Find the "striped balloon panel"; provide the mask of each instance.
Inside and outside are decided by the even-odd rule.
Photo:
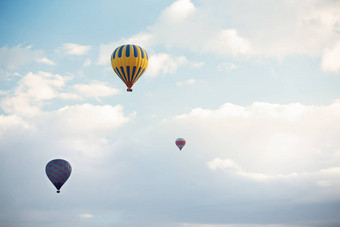
[[[186,143],[186,142],[183,138],[179,138],[175,140],[177,141],[175,142],[178,147],[178,148],[182,149]]]
[[[132,87],[132,86],[141,76],[145,71],[148,65],[148,55],[144,49],[136,45],[128,44],[130,45],[124,45],[117,48],[115,50],[112,54],[111,59],[111,63],[112,67],[115,72],[119,77],[128,87]]]
[[[71,165],[66,161],[61,159],[57,159],[50,161],[46,166],[46,173],[51,182],[52,182],[57,189],[58,191],[62,186],[65,182],[66,182],[69,177],[71,173],[72,169]]]

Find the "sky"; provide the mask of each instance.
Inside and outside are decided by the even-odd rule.
[[[17,1],[2,0],[0,7],[0,226],[13,227],[67,226],[226,227],[340,227],[340,0],[291,0],[283,1],[261,0],[163,0],[95,1],[85,0]],[[133,92],[126,92],[126,86],[111,69],[110,56],[117,47],[124,44],[135,44],[144,48],[149,55],[149,67],[133,87]],[[66,159],[72,166],[71,176],[58,193],[45,174],[45,166],[51,159]],[[181,152],[174,144],[178,137],[186,138],[187,143]]]

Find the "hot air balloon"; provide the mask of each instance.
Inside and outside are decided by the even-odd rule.
[[[70,163],[62,159],[53,159],[55,160],[51,160],[46,166],[46,173],[49,179],[57,189],[57,193],[60,193],[60,189],[70,176],[72,169]]]
[[[184,146],[185,146],[186,142],[185,139],[181,138],[178,138],[178,140],[177,138],[175,142],[177,146],[181,151]]]
[[[136,45],[129,44],[127,45],[122,45],[115,49],[111,56],[111,64],[113,69],[120,79],[126,84],[128,93],[132,91],[131,88],[134,84],[141,76],[145,71],[148,65],[148,55],[144,49]]]

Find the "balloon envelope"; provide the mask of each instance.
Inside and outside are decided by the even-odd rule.
[[[47,176],[56,188],[58,194],[60,191],[60,189],[70,176],[72,169],[70,163],[62,159],[53,159],[55,160],[51,160],[46,166],[46,172]]]
[[[185,139],[181,138],[178,138],[178,140],[177,138],[175,142],[177,146],[181,151],[184,146],[185,146],[186,142]]]
[[[115,49],[111,56],[111,64],[113,69],[120,79],[125,83],[127,87],[127,91],[132,91],[131,88],[134,84],[141,76],[145,71],[148,65],[148,55],[144,49],[136,45],[129,44],[127,45],[122,45]]]

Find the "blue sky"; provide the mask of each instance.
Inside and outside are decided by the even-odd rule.
[[[146,0],[138,1],[0,1],[0,178],[2,191],[0,195],[0,226],[113,226],[234,227],[339,226],[340,192],[340,47],[340,2],[328,0],[257,1],[243,0],[179,0],[175,1]],[[110,56],[117,46],[129,43],[139,45],[145,49],[150,57],[148,69],[133,87],[133,93],[126,92],[126,87],[110,67]],[[74,171],[58,195],[44,172],[45,165],[54,158],[62,158],[70,162]],[[188,143],[180,152],[174,144],[177,137],[184,137]]]

